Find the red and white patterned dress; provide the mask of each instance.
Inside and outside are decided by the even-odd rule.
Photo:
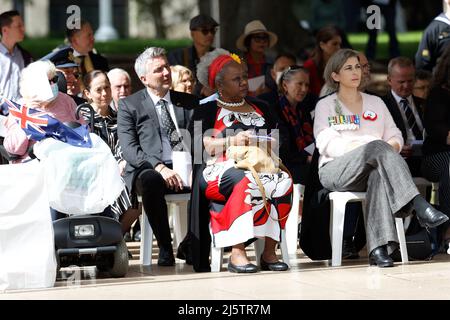
[[[235,168],[233,159],[227,159],[225,153],[215,158],[214,162],[208,164],[203,172],[202,191],[207,199],[210,200],[210,220],[213,244],[217,247],[223,247],[235,245],[256,237],[269,237],[277,241],[280,240],[281,230],[285,228],[286,219],[291,208],[292,181],[288,174],[282,171],[276,174],[268,173],[258,173],[264,188],[268,205],[270,209],[270,213],[265,209],[261,193],[250,171]],[[253,105],[254,111],[245,113],[235,112],[222,108],[218,108],[214,128],[224,136],[226,130],[232,129],[255,130],[268,129],[262,111]]]

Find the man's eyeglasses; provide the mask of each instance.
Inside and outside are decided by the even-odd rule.
[[[203,35],[207,36],[209,33],[213,35],[215,35],[217,31],[217,28],[202,28],[200,29],[196,29],[196,31],[200,31]]]
[[[49,79],[49,83],[52,84],[52,83],[55,84],[57,83],[59,78],[58,75],[55,75],[53,78]]]

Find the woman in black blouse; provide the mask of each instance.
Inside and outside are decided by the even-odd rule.
[[[425,177],[431,181],[435,182],[439,182],[439,202],[441,211],[450,217],[450,103],[450,46],[447,46],[436,68],[432,81],[431,89],[427,100],[424,115],[425,139],[423,147],[424,158],[422,162],[422,172]],[[450,238],[450,233],[449,224],[448,222],[441,227],[441,229],[439,233],[444,241]]]
[[[94,118],[94,133],[101,137],[109,146],[114,156],[118,162],[121,173],[122,174],[125,167],[126,161],[122,158],[120,146],[118,142],[117,129],[117,113],[110,105],[112,101],[111,85],[105,72],[98,70],[93,70],[84,76],[83,82],[85,87],[84,94],[87,99],[95,111]],[[136,210],[131,209],[131,202],[126,186],[123,191],[111,208],[114,217],[122,223],[122,229],[125,233],[137,218],[140,213]],[[83,112],[83,116],[87,122],[90,122],[91,114]]]

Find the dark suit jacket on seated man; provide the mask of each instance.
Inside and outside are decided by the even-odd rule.
[[[402,133],[405,145],[402,149],[401,154],[405,159],[411,172],[412,176],[421,176],[420,168],[422,156],[413,150],[413,141],[423,141],[423,130],[424,130],[422,117],[423,113],[424,100],[412,95],[415,77],[415,69],[412,62],[409,58],[401,57],[390,60],[388,67],[388,80],[391,90],[382,98],[389,110],[396,125]],[[417,147],[420,148],[419,144]]]
[[[146,88],[135,93],[119,101],[118,124],[118,134],[123,153],[123,157],[127,162],[124,178],[129,190],[142,195],[143,204],[160,249],[158,265],[167,266],[174,266],[174,261],[167,212],[167,207],[164,197],[166,193],[179,191],[183,189],[183,184],[180,176],[171,169],[172,151],[182,145],[179,133],[179,129],[186,129],[191,116],[191,110],[198,105],[198,99],[192,95],[168,90],[171,84],[171,73],[164,49],[152,47],[145,50],[136,60],[135,67],[136,72]]]

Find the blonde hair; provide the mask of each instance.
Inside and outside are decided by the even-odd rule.
[[[354,50],[348,49],[340,49],[334,54],[330,58],[325,67],[324,73],[323,75],[327,86],[333,91],[337,91],[339,88],[339,83],[334,80],[331,73],[339,73],[339,72],[349,58],[356,57],[359,62],[358,52]]]
[[[172,79],[172,84],[170,89],[174,89],[177,85],[181,83],[184,75],[188,75],[193,81],[195,81],[193,72],[188,68],[181,65],[176,65],[174,66],[170,66]]]

